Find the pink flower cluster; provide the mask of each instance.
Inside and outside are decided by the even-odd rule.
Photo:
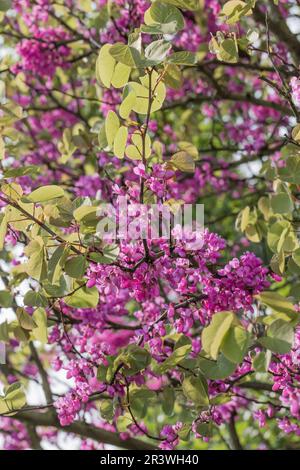
[[[21,57],[21,62],[16,66],[16,71],[22,70],[26,73],[29,72],[43,77],[52,78],[55,73],[57,67],[68,67],[67,59],[71,52],[68,46],[68,34],[60,27],[47,27],[36,30],[32,39],[24,39],[17,45],[17,51]]]
[[[218,270],[216,278],[205,280],[203,292],[208,296],[207,300],[204,300],[204,306],[210,315],[217,311],[228,310],[237,311],[241,309],[248,311],[253,311],[252,305],[253,301],[253,296],[269,287],[270,283],[267,279],[268,269],[262,266],[262,261],[250,252],[245,252],[240,259],[234,258],[223,268]]]
[[[66,368],[67,370],[67,379],[73,378],[75,382],[75,386],[74,390],[70,391],[64,396],[59,398],[54,405],[57,410],[59,420],[62,426],[65,426],[71,424],[80,410],[83,403],[87,403],[92,391],[87,378],[92,375],[92,369],[90,364],[84,360],[81,359],[77,361],[73,360],[69,362]]]
[[[290,79],[290,84],[292,92],[292,97],[296,105],[300,107],[300,79],[296,77],[292,77],[291,81]]]

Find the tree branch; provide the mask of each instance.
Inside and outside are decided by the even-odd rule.
[[[229,443],[231,450],[243,450],[235,427],[235,414],[232,414],[228,425],[229,439]]]
[[[97,442],[112,445],[121,448],[131,450],[155,450],[156,447],[146,442],[134,438],[130,438],[126,440],[122,440],[119,434],[104,430],[77,420],[67,427],[62,427],[55,419],[52,414],[48,412],[44,413],[34,412],[21,412],[13,416],[13,419],[17,419],[22,422],[31,424],[35,426],[43,426],[47,427],[50,426],[66,432],[75,434],[82,437],[91,439]]]
[[[273,34],[281,41],[285,43],[292,55],[297,64],[300,62],[300,43],[297,38],[297,36],[293,34],[287,25],[284,19],[280,13],[278,8],[272,5],[272,9],[274,14],[272,18],[269,16],[269,27]],[[265,15],[257,5],[254,11],[254,19],[260,23],[265,27]]]

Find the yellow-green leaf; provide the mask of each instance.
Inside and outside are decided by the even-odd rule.
[[[125,149],[127,142],[128,133],[128,129],[124,126],[121,126],[118,131],[115,138],[113,150],[115,155],[120,159],[124,157]]]
[[[100,50],[96,63],[96,75],[97,81],[101,84],[103,84],[106,88],[110,88],[112,78],[114,73],[116,62],[115,60],[109,52],[112,46],[111,44],[105,44]]]
[[[179,151],[173,155],[170,161],[171,163],[175,168],[184,172],[194,172],[195,168],[195,163],[194,159],[190,154],[185,151]]]
[[[58,198],[60,198],[64,196],[64,190],[59,186],[51,185],[48,185],[38,188],[29,194],[26,198],[27,199],[32,202],[35,203],[43,202]]]
[[[120,126],[120,124],[119,119],[117,115],[114,111],[110,110],[107,115],[105,122],[105,128],[107,140],[109,147],[112,147],[114,139]]]
[[[211,322],[202,332],[202,344],[204,351],[210,355],[213,359],[217,358],[219,351],[226,334],[229,330],[234,320],[234,316],[232,312],[228,312],[219,312],[213,315]]]
[[[37,326],[37,327],[32,330],[32,335],[34,339],[39,341],[45,345],[48,341],[47,320],[47,316],[46,312],[44,308],[38,307],[34,312],[32,317]]]
[[[116,43],[110,48],[109,52],[112,57],[117,61],[131,68],[141,66],[141,57],[139,51],[133,47],[131,47],[125,44],[121,43]]]
[[[130,75],[131,69],[131,67],[120,62],[116,65],[111,81],[112,86],[116,88],[120,88],[124,87],[127,83]]]
[[[137,98],[134,90],[133,90],[128,93],[128,94],[123,100],[120,106],[119,111],[120,116],[124,119],[127,119],[129,116],[136,103]]]

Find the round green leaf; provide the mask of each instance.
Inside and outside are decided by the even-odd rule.
[[[96,77],[98,82],[108,88],[111,86],[111,81],[113,76],[116,63],[115,59],[112,56],[109,52],[112,46],[111,44],[106,44],[101,47],[96,63]]]
[[[105,128],[107,140],[109,147],[112,147],[114,139],[120,126],[120,122],[118,117],[116,113],[114,111],[110,110],[107,115],[105,122]]]
[[[182,386],[183,391],[184,395],[196,405],[200,407],[209,405],[209,401],[207,389],[207,384],[204,378],[200,377],[191,376],[184,379]]]
[[[128,130],[125,126],[121,126],[118,131],[115,137],[113,151],[116,156],[121,159],[124,157],[125,149],[127,142],[128,134]]]
[[[249,346],[250,340],[250,336],[248,332],[244,328],[240,326],[235,327],[230,329],[226,335],[222,344],[221,350],[225,357],[230,361],[237,364],[242,362],[247,351]]]
[[[203,329],[202,336],[202,345],[204,350],[214,359],[218,357],[219,350],[227,332],[228,332],[232,323],[234,319],[234,316],[232,312],[219,312],[214,315],[209,326]]]
[[[64,191],[60,186],[50,185],[46,185],[35,190],[26,197],[29,201],[34,203],[45,202],[53,199],[60,198],[64,196]]]

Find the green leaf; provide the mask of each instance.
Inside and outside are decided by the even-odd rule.
[[[292,156],[287,158],[285,167],[281,168],[278,169],[278,172],[280,179],[286,182],[297,184],[300,184],[300,158],[297,156]]]
[[[87,262],[85,256],[81,255],[79,255],[71,258],[66,261],[65,266],[65,270],[66,274],[73,278],[81,278],[84,276],[87,266]]]
[[[293,261],[300,267],[300,248],[299,248],[293,252],[292,257]]]
[[[144,146],[143,138],[140,133],[141,132],[136,131],[138,132],[133,133],[131,137],[131,139],[132,145],[127,146],[126,150],[125,152],[127,157],[133,160],[142,160],[143,158],[143,152],[145,152],[144,156],[145,156],[146,159],[150,157],[151,153],[151,142],[150,138],[148,134],[146,134],[145,139],[145,144]]]
[[[9,308],[12,306],[13,302],[13,298],[10,292],[6,290],[1,290],[0,293],[0,307],[5,308]]]
[[[23,329],[31,331],[32,330],[38,326],[32,317],[22,308],[17,308],[16,313],[16,314],[18,321],[19,324]]]
[[[151,357],[148,351],[134,344],[131,344],[124,349],[123,349],[119,355],[116,359],[114,363],[116,369],[120,364],[124,364],[124,368],[123,373],[128,376],[133,375],[140,371],[144,369],[149,365],[151,361]]]
[[[109,52],[112,46],[111,44],[106,44],[101,47],[96,63],[96,75],[97,81],[101,84],[103,84],[106,88],[110,88],[112,78],[114,73],[116,62],[115,60]]]
[[[295,312],[295,309],[293,303],[276,292],[269,291],[265,291],[258,295],[256,295],[256,298],[263,304],[269,307],[276,312],[281,313],[285,313],[292,316]]]
[[[84,286],[65,298],[65,303],[70,306],[76,308],[94,308],[98,305],[99,297],[99,293],[96,287],[88,288]]]
[[[87,223],[92,222],[97,222],[98,218],[97,217],[97,212],[98,208],[94,206],[87,205],[83,205],[74,210],[73,215],[76,221],[79,222],[83,222]]]
[[[273,271],[277,274],[281,275],[284,273],[285,269],[285,255],[283,251],[280,251],[278,254],[274,254],[270,262],[270,266]]]
[[[198,407],[209,406],[209,401],[207,388],[207,384],[204,378],[200,377],[191,376],[184,379],[182,386],[183,392],[186,397],[190,400]]]
[[[11,2],[12,4],[11,0],[1,0],[0,5],[0,11],[4,12],[11,8]]]
[[[230,361],[237,364],[242,362],[247,351],[250,343],[250,335],[242,326],[237,326],[230,329],[226,335],[222,344],[221,350],[225,357]]]
[[[252,363],[253,367],[256,372],[261,372],[263,373],[268,371],[268,370],[272,355],[270,351],[261,351],[253,358]]]
[[[101,149],[105,149],[108,145],[105,128],[105,122],[100,128],[100,129],[98,133],[98,144],[100,148]]]
[[[110,48],[109,52],[112,57],[117,61],[131,68],[136,67],[141,67],[142,65],[142,60],[139,51],[135,48],[122,43],[116,43]]]
[[[293,128],[292,133],[292,137],[294,141],[299,142],[300,142],[300,124],[298,124]]]
[[[117,63],[111,81],[112,86],[116,88],[120,88],[124,87],[127,83],[128,82],[131,71],[131,67],[122,63]]]
[[[174,349],[173,353],[162,363],[159,364],[155,369],[158,373],[162,374],[166,372],[170,369],[173,368],[188,356],[192,348],[191,343],[181,346],[176,349]]]
[[[146,34],[153,35],[161,35],[161,34],[165,35],[169,35],[173,34],[177,32],[177,23],[173,22],[172,23],[164,24],[160,24],[142,25],[141,27],[141,31]]]
[[[3,215],[1,219],[0,226],[0,250],[1,252],[3,248],[7,230],[7,218],[5,214],[4,215],[2,214]]]
[[[34,339],[39,341],[45,345],[48,341],[47,320],[47,315],[45,309],[38,307],[34,312],[32,317],[37,327],[32,330],[32,335]]]
[[[183,52],[176,52],[167,58],[167,62],[173,64],[178,65],[182,65],[191,66],[195,65],[197,61],[197,57],[194,53],[186,51],[181,51]]]
[[[212,435],[212,423],[210,422],[208,423],[201,423],[197,424],[196,431],[198,433],[202,436],[208,438],[210,438]]]
[[[68,249],[66,249],[64,245],[61,245],[56,248],[51,257],[48,264],[48,278],[50,283],[55,284],[59,281],[62,274],[62,272],[66,258],[68,255]]]
[[[134,90],[131,90],[123,100],[120,106],[119,111],[120,116],[124,119],[127,119],[136,103],[137,98]]]
[[[216,359],[224,339],[232,324],[234,319],[234,316],[232,312],[220,312],[213,315],[211,322],[209,326],[203,329],[202,336],[202,344],[204,351],[208,354],[214,359]]]
[[[153,399],[156,399],[156,395],[155,392],[144,387],[143,388],[135,389],[130,392],[130,402],[132,411],[134,415],[141,419],[146,415],[149,408],[152,405]]]
[[[90,254],[90,258],[98,263],[105,264],[110,264],[114,262],[118,257],[120,250],[120,249],[119,245],[115,244],[109,244],[111,245],[104,246],[102,249],[103,254],[98,253],[94,253],[96,252]]]
[[[243,15],[244,16],[250,15],[252,14],[252,10],[250,6],[246,3],[244,1],[238,0],[231,0],[227,2],[226,2],[224,6],[223,7],[222,12],[221,14],[227,17],[227,21],[225,21],[229,24],[233,24],[239,21]]]
[[[37,189],[32,192],[27,196],[26,197],[30,202],[37,203],[48,201],[53,199],[60,198],[64,196],[64,190],[59,186],[51,185],[47,185]]]
[[[188,423],[184,423],[178,431],[177,430],[178,436],[179,438],[184,441],[189,441],[190,437],[191,429],[191,425]]]
[[[61,157],[59,161],[64,164],[68,161],[76,150],[77,148],[72,139],[72,133],[71,129],[67,128],[63,131],[62,141],[58,143],[58,148],[61,154]]]
[[[225,393],[222,393],[210,399],[210,404],[213,405],[221,405],[229,402],[230,400],[231,402],[231,396]]]
[[[67,290],[67,284],[64,276],[62,274],[56,282],[56,284],[51,284],[50,282],[46,281],[43,282],[43,287],[46,293],[49,297],[62,297],[66,295],[67,295],[68,291]]]
[[[131,82],[128,84],[130,91],[134,91],[136,98],[135,102],[131,109],[139,114],[147,114],[149,109],[149,79],[148,75],[140,78],[141,83]],[[162,81],[156,86],[158,76],[153,72],[152,75],[151,85],[152,91],[155,87],[155,94],[152,100],[150,114],[158,110],[162,107],[166,94],[166,87]]]
[[[232,63],[237,63],[239,57],[238,53],[238,49],[236,41],[232,39],[226,39],[221,42],[219,52],[219,56],[220,60],[225,62]]]
[[[174,406],[175,402],[175,394],[173,389],[170,385],[169,387],[164,387],[162,397],[162,407],[163,411],[167,416],[171,416],[173,413]]]
[[[186,172],[194,172],[195,170],[195,163],[194,159],[190,154],[185,151],[180,151],[178,152],[177,152],[171,157],[170,162],[175,168],[181,171]]]
[[[241,231],[245,231],[249,223],[250,213],[250,208],[251,207],[247,206],[242,210],[241,214],[241,218],[240,225]]]
[[[245,234],[249,240],[253,242],[254,243],[258,243],[261,241],[262,237],[261,233],[259,229],[259,225],[257,224],[255,225],[248,225],[246,229],[245,230]]]
[[[102,418],[107,421],[111,421],[112,420],[114,416],[114,412],[113,401],[111,400],[104,400],[101,402],[100,409],[100,413]]]
[[[114,144],[113,151],[115,155],[116,156],[121,159],[124,157],[125,149],[127,142],[128,134],[128,130],[125,126],[121,126],[118,130],[114,140]]]
[[[294,206],[292,201],[288,194],[284,193],[280,193],[273,195],[271,198],[271,206],[274,213],[284,214],[292,211]]]
[[[4,171],[4,177],[7,178],[11,178],[23,176],[33,176],[38,175],[41,171],[41,167],[40,167],[36,165],[29,165],[25,167],[15,168],[9,169]]]
[[[182,77],[182,73],[179,67],[174,64],[168,64],[166,68],[166,72],[164,77],[164,81],[166,85],[172,88],[177,90],[181,88],[183,79]]]
[[[234,373],[236,368],[236,364],[235,364],[230,361],[222,354],[220,354],[217,361],[213,361],[202,357],[199,361],[199,368],[206,378],[213,380],[221,380],[227,378]]]
[[[270,214],[270,202],[269,198],[265,197],[261,197],[258,202],[258,207],[260,211],[263,215],[266,221],[267,219],[268,221]]]
[[[199,9],[199,0],[160,0],[164,3],[170,4],[175,6],[184,10],[195,10]]]
[[[267,336],[259,339],[260,344],[273,352],[280,354],[286,354],[290,351],[293,344],[294,338],[294,331],[292,325],[283,320],[279,319],[273,322],[267,329]]]
[[[117,422],[116,425],[119,432],[126,432],[128,427],[133,424],[133,421],[130,415],[129,414],[125,414],[125,415],[120,416],[117,418]]]
[[[290,228],[290,224],[288,223],[283,225],[281,222],[276,222],[275,224],[271,225],[271,226],[268,231],[267,238],[268,244],[271,250],[276,253],[282,249],[283,244],[286,237],[289,233]]]
[[[163,39],[152,42],[148,45],[145,50],[145,57],[150,61],[154,64],[153,65],[161,63],[166,57],[171,47],[170,43],[167,41]]]
[[[45,307],[49,306],[47,300],[44,295],[37,291],[30,290],[28,291],[27,291],[24,297],[24,304],[28,306]]]
[[[35,237],[25,249],[25,253],[29,258],[28,262],[25,265],[25,270],[31,277],[40,281],[47,277],[47,265],[45,249],[42,237]]]
[[[120,125],[119,119],[117,115],[114,111],[110,110],[107,115],[105,122],[105,128],[107,140],[109,147],[112,147],[114,140],[119,129]]]
[[[114,369],[113,366],[114,362],[114,358],[111,356],[106,356],[106,357],[108,364],[108,365],[101,364],[98,366],[97,373],[97,378],[99,382],[103,382],[108,381],[112,378]]]
[[[4,322],[0,323],[0,341],[7,342],[9,342],[9,333],[8,324],[6,320]]]
[[[30,337],[30,332],[21,327],[18,323],[14,322],[13,322],[9,324],[9,332],[12,332],[14,336],[14,338],[18,341],[23,342],[25,343],[29,341]]]
[[[24,392],[23,385],[19,382],[15,382],[6,389],[4,398],[0,398],[0,413],[8,413],[22,409],[26,403],[26,397]]]
[[[177,32],[184,28],[185,23],[183,16],[179,10],[175,7],[171,5],[167,5],[161,2],[155,1],[150,8],[146,11],[144,19],[146,25],[151,25],[155,24],[164,25],[168,25],[170,28],[170,34]]]

